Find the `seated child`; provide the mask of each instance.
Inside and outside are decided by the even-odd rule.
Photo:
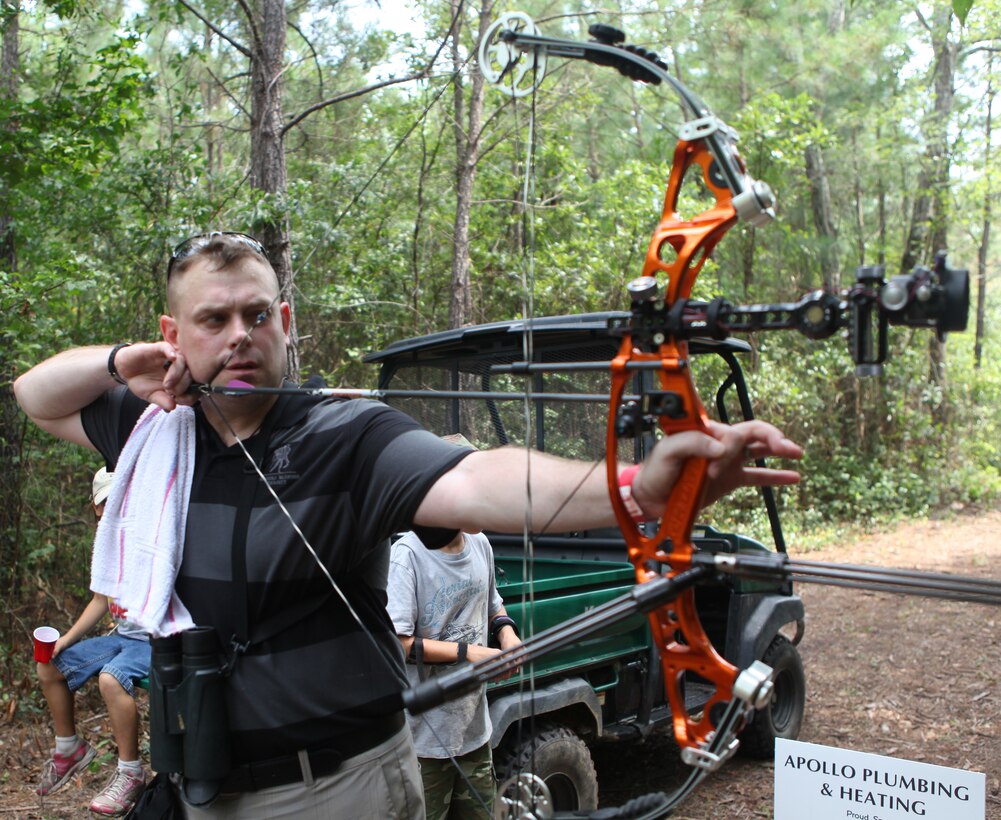
[[[98,677],[99,690],[107,707],[119,756],[117,770],[90,803],[90,811],[107,816],[122,816],[131,809],[145,787],[146,777],[140,761],[138,740],[139,718],[132,681],[148,674],[151,653],[148,635],[126,619],[127,613],[104,595],[96,593],[74,624],[56,643],[51,663],[37,663],[38,676],[54,723],[56,745],[51,758],[45,763],[37,794],[45,796],[57,790],[94,758],[96,750],[76,734],[73,693],[91,678]],[[111,487],[112,476],[103,468],[94,476],[92,500],[96,517],[100,518]],[[116,623],[112,634],[82,640],[109,612]]]

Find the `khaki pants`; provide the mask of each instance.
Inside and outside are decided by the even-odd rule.
[[[405,726],[401,731],[381,744],[344,762],[336,772],[320,779],[235,795],[222,795],[207,808],[197,808],[184,805],[184,815],[187,820],[251,820],[255,818],[299,820],[334,820],[338,818],[366,820],[425,820],[425,811],[419,769],[409,728]]]
[[[420,771],[423,784],[428,820],[489,820],[495,792],[495,783],[489,742],[479,748],[455,759],[465,777],[459,774],[451,759],[420,758]]]

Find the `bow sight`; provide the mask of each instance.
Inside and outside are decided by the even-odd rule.
[[[642,350],[653,351],[668,337],[687,339],[700,336],[721,339],[735,333],[793,329],[814,340],[828,338],[839,330],[847,330],[852,357],[860,376],[879,375],[887,355],[887,325],[935,328],[940,340],[947,333],[966,329],[969,302],[969,271],[949,268],[944,253],[937,254],[933,268],[917,266],[910,272],[884,280],[884,266],[858,266],[855,284],[839,296],[819,289],[792,303],[734,305],[721,297],[708,303],[680,298],[668,305],[660,295],[655,277],[643,276],[626,285],[633,302],[633,317],[610,321],[611,334],[621,337],[630,333]]]
[[[856,286],[849,291],[848,298],[851,306],[849,329],[850,346],[858,375],[879,375],[886,357],[887,341],[887,324],[934,328],[940,341],[944,339],[947,332],[966,330],[969,305],[969,276],[967,270],[948,268],[945,252],[936,255],[933,269],[917,265],[910,273],[895,276],[885,282],[883,266],[860,266],[856,272]]]

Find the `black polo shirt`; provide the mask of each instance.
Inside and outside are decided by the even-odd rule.
[[[269,484],[340,587],[348,602],[336,595],[289,520],[253,470],[240,446],[226,447],[197,407],[197,442],[183,559],[175,590],[199,626],[214,626],[224,646],[243,627],[252,630],[285,614],[306,612],[296,622],[241,655],[226,685],[234,760],[241,762],[267,759],[364,733],[366,725],[386,713],[386,701],[406,686],[401,648],[384,607],[389,535],[410,528],[415,511],[433,483],[469,453],[431,435],[405,414],[380,403],[364,400],[319,399],[303,395],[282,395],[258,432],[268,438],[260,464]],[[146,404],[121,387],[106,394],[82,412],[84,431],[112,466]],[[241,505],[250,504],[245,549],[234,532]],[[349,605],[364,625],[364,630],[349,611]]]

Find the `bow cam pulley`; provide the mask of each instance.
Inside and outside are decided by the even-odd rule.
[[[530,772],[523,772],[500,784],[494,801],[493,816],[494,820],[548,820],[554,816],[554,807],[550,791],[543,780]]]
[[[507,95],[514,97],[524,97],[534,92],[544,78],[546,69],[546,53],[543,49],[526,51],[520,50],[501,35],[511,31],[538,36],[539,31],[530,17],[522,12],[508,12],[499,17],[488,29],[481,40],[478,51],[479,67],[485,79]]]

